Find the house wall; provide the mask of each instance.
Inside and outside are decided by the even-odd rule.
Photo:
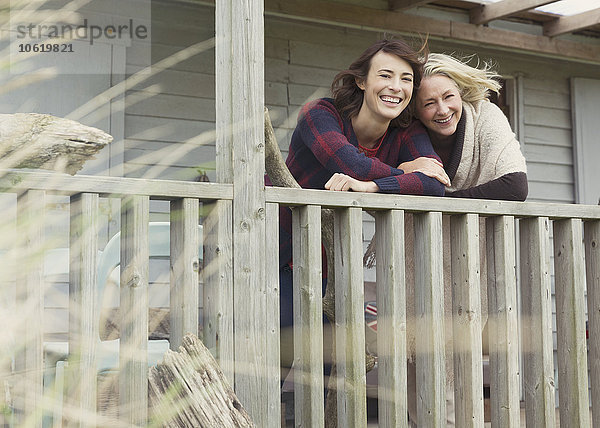
[[[214,130],[214,50],[208,51],[173,66],[142,83],[129,88],[125,118],[125,174],[129,176],[193,179],[196,175],[195,167],[199,165],[214,181],[214,138],[208,134]],[[467,55],[474,54],[485,60],[492,59],[500,73],[509,78],[515,78],[520,122],[512,125],[524,135],[519,135],[528,164],[530,187],[529,201],[575,202],[570,97],[570,77],[592,77],[600,76],[600,67],[446,42],[429,40],[430,49]],[[378,33],[318,24],[306,23],[271,17],[265,19],[265,102],[270,111],[280,146],[285,155],[300,106],[308,100],[327,95],[330,84],[337,71],[347,66],[368,44],[384,35]],[[153,36],[152,61],[156,63],[190,44],[211,38],[214,34],[214,8],[192,4],[154,1],[152,13]],[[140,69],[135,60],[135,55],[127,55],[127,72],[132,73]]]
[[[123,175],[131,177],[195,180],[202,170],[211,181],[215,181],[215,105],[214,48],[172,65],[137,84],[128,84],[125,101]],[[597,78],[600,74],[600,66],[583,64],[437,40],[429,40],[430,49],[435,52],[442,51],[467,55],[476,53],[483,59],[493,59],[499,72],[508,78],[514,79],[515,101],[511,107],[518,109],[513,127],[517,130],[527,162],[530,191],[528,200],[570,203],[575,201],[570,89],[570,77]],[[270,111],[279,144],[285,157],[300,106],[308,100],[327,95],[331,81],[337,72],[346,67],[372,42],[384,36],[380,33],[329,25],[294,21],[268,16],[265,20],[265,103]],[[190,3],[157,0],[152,2],[152,64],[158,64],[185,48],[214,37],[214,8]],[[133,40],[126,52],[126,72],[128,77],[144,68],[146,59],[138,54],[143,51],[140,40]],[[163,297],[153,302],[157,306],[167,306],[168,292],[168,276],[162,275],[159,267],[151,267],[151,276],[157,284],[156,294]],[[53,320],[65,320],[66,302],[63,290],[61,299],[47,298],[47,306]],[[157,202],[152,204],[152,220],[167,220],[168,204]],[[66,322],[47,323],[49,333],[66,333]],[[374,223],[365,213],[364,235],[367,242],[374,232]],[[368,282],[375,279],[374,271],[367,271],[364,276]],[[115,212],[107,209],[108,222]],[[65,279],[58,288],[68,289]]]

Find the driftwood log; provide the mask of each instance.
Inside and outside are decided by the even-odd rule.
[[[164,427],[173,428],[190,427],[238,428],[254,426],[248,414],[241,404],[217,363],[208,350],[195,335],[189,334],[183,338],[183,344],[179,348],[179,352],[167,351],[162,362],[149,370],[149,398],[153,419]]]
[[[333,211],[329,209],[321,209],[321,231],[323,244],[329,264],[327,262],[327,282],[325,295],[322,304],[324,313],[327,317],[332,327],[332,340],[335,344],[335,285],[334,252],[334,220]],[[282,187],[301,188],[294,178],[285,164],[278,145],[267,108],[265,110],[265,168],[273,186]],[[325,428],[337,428],[337,407],[336,384],[337,372],[335,362],[335,355],[331,355],[333,363],[329,379],[325,410]],[[375,364],[375,358],[367,352],[365,372],[372,370]],[[330,347],[335,351],[335,346]]]
[[[14,114],[0,114],[0,169],[21,168],[38,168],[66,172],[72,175],[81,169],[85,161],[93,158],[96,153],[113,140],[112,136],[96,128],[83,125],[75,121],[45,114],[27,113],[18,113]]]

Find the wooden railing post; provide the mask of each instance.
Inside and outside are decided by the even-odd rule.
[[[281,418],[280,339],[280,319],[279,296],[280,291],[279,276],[279,205],[274,203],[266,203],[266,240],[265,244],[266,284],[267,310],[266,314],[267,320],[266,343],[267,388],[266,399],[268,401],[267,420],[273,422]]]
[[[444,298],[443,263],[442,215],[440,211],[414,214],[415,250],[415,287],[416,341],[417,399],[417,410],[419,425],[430,427],[442,427],[446,425],[445,390],[446,386],[445,377]]]
[[[365,337],[364,322],[364,290],[362,260],[362,210],[358,208],[345,208],[334,211],[334,243],[336,288],[335,301],[335,331],[336,349],[335,354],[338,380],[337,389],[338,426],[349,427],[366,426],[367,415],[366,410]]]
[[[204,244],[204,265],[203,269],[204,281],[203,306],[203,340],[206,347],[210,349],[229,382],[233,384],[234,374],[233,299],[233,261],[232,238],[232,202],[227,200],[220,200],[212,204],[209,212],[203,224]]]
[[[454,389],[456,416],[456,426],[467,427],[480,427],[484,425],[483,404],[482,356],[481,331],[480,271],[479,250],[479,216],[474,214],[451,216],[451,255],[453,344],[454,342]]]
[[[592,408],[592,425],[600,428],[600,220],[593,220],[585,223],[584,232],[586,271],[589,339],[589,357],[590,369]]]
[[[486,219],[488,284],[488,331],[490,359],[490,379],[491,419],[493,428],[515,428],[520,426],[519,374],[517,308],[516,267],[515,234],[514,216],[498,216]]]
[[[264,6],[262,1],[242,0],[215,0],[216,62],[216,129],[217,173],[219,182],[233,182],[233,260],[234,312],[235,392],[258,427],[278,426],[281,420],[267,420],[269,401],[264,399],[267,391],[266,340],[266,304],[264,247],[265,243],[264,130]]]
[[[120,370],[119,381],[119,417],[125,424],[146,425],[148,412],[147,390],[148,386],[147,346],[148,335],[148,282],[149,260],[148,226],[149,220],[149,196],[135,196],[123,198],[122,207],[120,302],[121,325],[120,336],[119,363]]]
[[[557,333],[559,339],[557,343],[559,383],[558,387],[560,402],[560,422],[562,426],[584,427],[589,425],[588,371],[587,366],[587,345],[585,335],[585,276],[582,221],[577,219],[554,221],[554,254]]]
[[[407,336],[406,313],[405,254],[404,229],[404,212],[400,210],[388,210],[376,214],[376,226],[377,260],[376,269],[378,310],[377,321],[378,341],[377,345],[378,357],[378,386],[379,426],[384,427],[406,427],[408,423],[407,390]]]
[[[45,244],[45,211],[46,195],[45,191],[29,190],[18,196],[17,209],[18,263],[24,263],[17,271],[16,296],[17,316],[27,316],[20,323],[20,329],[16,335],[17,349],[15,359],[16,380],[14,398],[17,425],[41,427],[41,418],[43,366],[43,356],[42,343],[43,339],[44,283],[43,271]]]
[[[545,217],[535,217],[520,220],[521,270],[522,326],[524,370],[523,380],[525,401],[526,419],[527,426],[545,427],[552,428],[555,423],[555,392],[553,362],[552,320],[550,264],[550,228],[549,219]]]
[[[319,206],[309,205],[293,209],[292,218],[293,242],[293,267],[294,331],[294,397],[296,421],[307,427],[322,427],[324,423],[323,349],[322,273],[321,252],[321,211]]]
[[[200,267],[198,257],[199,240],[198,231],[199,209],[199,200],[191,198],[183,198],[171,202],[170,219],[170,317],[170,349],[178,350],[184,336],[189,333],[198,334],[199,296],[199,288],[198,284]]]
[[[65,403],[70,409],[66,412],[69,426],[95,427],[97,384],[96,356],[95,352],[99,337],[97,282],[98,220],[99,194],[84,193],[71,197],[70,209],[69,290],[69,363],[66,377],[68,384]]]

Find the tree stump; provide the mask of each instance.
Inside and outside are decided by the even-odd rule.
[[[248,414],[242,406],[217,363],[203,343],[193,333],[185,336],[178,352],[168,350],[162,362],[149,370],[149,400],[153,419],[165,427],[173,428],[190,427],[240,428],[254,426]]]

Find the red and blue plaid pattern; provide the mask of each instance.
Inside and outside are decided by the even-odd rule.
[[[365,321],[367,326],[373,330],[377,332],[377,309],[376,302],[365,302]]]
[[[416,121],[406,128],[389,128],[375,157],[368,157],[358,149],[358,142],[350,120],[341,117],[334,105],[332,99],[320,99],[305,105],[300,112],[296,128],[292,136],[286,164],[294,177],[302,188],[321,189],[334,173],[343,173],[361,181],[373,181],[379,186],[380,192],[402,194],[444,196],[444,186],[438,180],[428,177],[421,173],[404,174],[402,170],[396,168],[400,163],[424,156],[439,159],[433,148],[423,125]],[[280,210],[280,267],[291,262],[291,211],[283,206]]]

